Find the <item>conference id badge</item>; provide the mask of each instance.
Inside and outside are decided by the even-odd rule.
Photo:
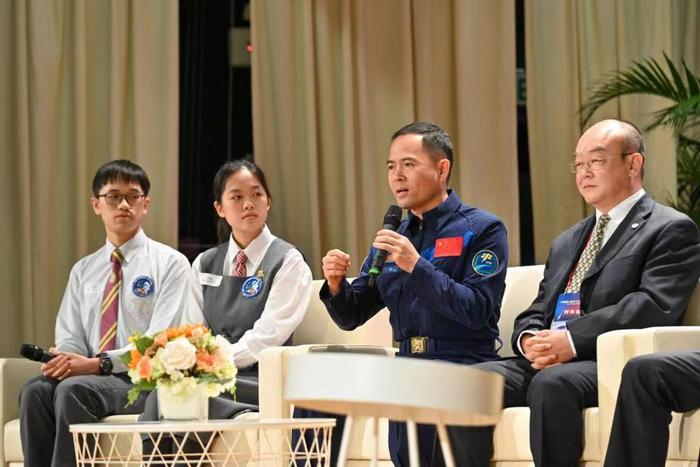
[[[577,318],[581,315],[581,309],[580,292],[572,292],[570,293],[561,293],[558,298],[553,321],[550,327],[551,329],[556,330],[565,329],[567,321]]]

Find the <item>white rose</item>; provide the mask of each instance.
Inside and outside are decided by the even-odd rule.
[[[159,353],[160,360],[166,372],[170,374],[178,370],[185,370],[190,368],[196,363],[196,348],[184,337],[179,337],[167,343]]]

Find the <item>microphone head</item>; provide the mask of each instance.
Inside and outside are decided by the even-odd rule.
[[[395,231],[401,223],[401,219],[403,212],[399,206],[395,205],[389,205],[388,209],[384,218],[384,223],[385,227],[391,225],[389,226],[393,226],[393,230]]]
[[[46,363],[55,357],[52,353],[44,351],[41,347],[33,344],[22,344],[20,350],[20,354],[21,356],[30,360]]]
[[[25,358],[35,361],[41,361],[42,357],[43,357],[44,353],[43,349],[42,349],[36,345],[32,344],[25,344],[27,343],[21,345],[20,351],[20,355]]]

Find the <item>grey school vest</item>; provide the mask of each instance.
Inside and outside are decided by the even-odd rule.
[[[294,247],[290,244],[276,237],[270,245],[258,268],[252,275],[245,278],[239,278],[231,276],[223,276],[219,287],[203,285],[203,313],[209,326],[214,333],[224,335],[231,343],[236,343],[246,331],[253,328],[254,323],[260,318],[270,292],[274,277],[282,265],[286,253]],[[224,243],[207,251],[201,256],[200,267],[201,272],[216,275],[221,275],[229,243]],[[285,344],[291,346],[291,337]]]

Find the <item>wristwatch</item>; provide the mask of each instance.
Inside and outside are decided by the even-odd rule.
[[[111,374],[113,369],[113,363],[111,359],[107,353],[99,353],[95,356],[100,359],[99,366],[100,374],[105,375]]]

